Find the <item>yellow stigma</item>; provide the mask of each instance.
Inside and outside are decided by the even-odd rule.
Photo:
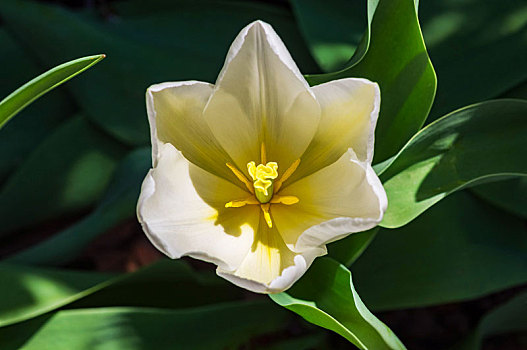
[[[250,161],[247,165],[248,172],[252,179],[256,197],[262,203],[266,203],[270,201],[272,197],[273,193],[273,180],[278,177],[278,164],[275,162],[269,162],[265,164],[259,164],[257,167],[254,161]]]
[[[251,196],[244,198],[230,201],[225,204],[225,208],[239,208],[248,205],[259,205],[263,214],[265,221],[269,228],[273,227],[271,211],[271,204],[293,205],[299,202],[299,198],[291,195],[280,195],[278,192],[284,183],[293,173],[297,168],[301,159],[297,159],[282,175],[280,179],[276,180],[278,177],[278,164],[275,162],[266,162],[266,153],[264,144],[262,142],[261,147],[261,162],[258,166],[253,160],[247,164],[248,172],[253,181],[252,182],[234,165],[230,163],[226,163],[227,166],[240,181],[245,184]]]

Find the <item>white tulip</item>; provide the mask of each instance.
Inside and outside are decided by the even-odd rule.
[[[283,43],[270,25],[257,20],[243,29],[233,43],[215,85],[197,81],[171,82],[154,85],[147,90],[147,108],[151,131],[153,167],[144,180],[137,208],[138,217],[147,236],[156,247],[173,259],[188,256],[217,264],[217,274],[243,288],[262,293],[283,292],[302,276],[316,257],[326,254],[326,244],[354,233],[372,228],[380,222],[387,206],[386,193],[371,166],[374,143],[374,131],[380,107],[380,92],[377,84],[364,79],[348,78],[310,87],[298,69]]]

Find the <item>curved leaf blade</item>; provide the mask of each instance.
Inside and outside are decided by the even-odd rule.
[[[360,77],[367,78],[379,84],[381,91],[381,109],[375,133],[376,142],[374,163],[383,161],[396,153],[423,125],[430,110],[436,92],[436,76],[422,37],[414,1],[410,0],[379,0],[372,19],[371,28],[371,39],[367,51],[361,59],[346,69],[333,73],[307,76],[309,83],[315,85],[337,79],[352,77]],[[368,10],[373,10],[371,5]]]
[[[370,41],[371,23],[378,0],[354,2],[343,0],[334,0],[322,2],[314,0],[292,0],[291,3],[301,31],[314,57],[323,70],[327,72],[340,69],[345,65],[349,66],[361,60],[366,52]]]
[[[321,258],[316,260],[305,275],[287,292],[270,295],[271,299],[280,305],[298,314],[308,321],[317,325],[336,332],[361,349],[377,350],[388,349],[405,349],[404,346],[390,329],[373,315],[365,306],[356,292],[352,283],[351,274],[346,267],[329,258]]]
[[[81,58],[70,61],[53,68],[33,79],[16,90],[0,102],[0,128],[19,112],[32,102],[47,92],[57,87],[96,64],[106,57],[104,54],[100,54]]]
[[[139,306],[182,307],[235,299],[239,297],[240,290],[214,275],[195,271],[182,261],[162,260],[135,272],[121,275],[37,268],[7,264],[0,264],[0,278],[3,282],[3,286],[0,290],[0,327],[18,323],[41,315],[73,303],[80,307],[85,307],[106,305]],[[192,298],[185,297],[192,294]]]
[[[416,134],[400,152],[392,163],[380,176],[388,197],[388,209],[380,226],[394,228],[405,225],[427,209],[452,192],[483,181],[491,181],[511,177],[527,175],[527,162],[520,161],[527,153],[527,101],[504,99],[484,102],[469,106],[451,113],[426,127]]]
[[[469,300],[485,296],[515,286],[527,283],[527,230],[523,221],[519,218],[496,209],[471,195],[469,191],[461,191],[453,194],[404,227],[393,230],[381,229],[372,243],[364,253],[351,267],[358,292],[362,295],[365,302],[372,310],[379,311],[422,307]]]
[[[290,321],[287,313],[265,300],[261,301],[235,302],[181,310],[175,310],[144,308],[130,308],[118,307],[66,310],[60,311],[50,316],[43,316],[15,326],[0,329],[0,340],[3,349],[21,349],[30,350],[51,349],[62,350],[123,349],[132,350],[155,349],[216,349],[220,350],[237,348],[253,336],[280,330]],[[31,334],[34,329],[39,329],[35,334]]]

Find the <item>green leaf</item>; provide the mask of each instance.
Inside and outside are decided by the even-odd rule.
[[[378,311],[421,307],[473,299],[527,282],[527,231],[522,220],[505,212],[500,211],[473,197],[469,192],[462,191],[452,195],[429,210],[410,224],[395,230],[381,229],[373,242],[352,267],[357,289],[371,309]]]
[[[439,79],[439,84],[435,103],[430,114],[430,121],[463,106],[493,98],[499,97],[502,93],[527,79],[527,14],[524,2],[515,0],[481,0],[477,1],[423,1],[420,6],[419,13],[425,41]]]
[[[287,314],[269,302],[253,301],[221,304],[184,310],[170,310],[146,308],[98,308],[60,311],[50,316],[41,317],[22,324],[0,329],[0,340],[3,349],[39,350],[46,348],[57,350],[71,350],[124,349],[128,350],[159,349],[216,349],[220,350],[238,348],[253,336],[277,331],[285,327],[289,319]]]
[[[490,181],[513,176],[527,176],[527,162],[517,161],[524,158],[527,151],[527,117],[527,101],[505,99],[479,103],[456,111],[427,126],[413,137],[407,145],[402,149],[393,162],[380,176],[388,197],[388,209],[380,226],[393,228],[405,225],[444,197],[455,191],[482,181]]]
[[[388,327],[374,316],[365,306],[354,289],[351,278],[351,273],[344,266],[329,258],[320,258],[315,261],[308,271],[289,291],[270,295],[271,299],[280,305],[298,314],[308,321],[317,325],[336,332],[361,349],[381,350],[386,349],[405,349],[404,346]]]
[[[381,91],[381,106],[379,119],[376,128],[375,162],[383,161],[396,153],[422,126],[427,116],[434,98],[436,86],[436,77],[422,38],[414,2],[410,0],[380,0],[375,11],[371,25],[371,39],[369,47],[362,59],[343,70],[328,74],[307,76],[308,81],[313,85],[348,77],[360,77],[367,78],[379,84]]]
[[[500,335],[513,332],[525,332],[527,329],[527,293],[524,292],[487,313],[480,321],[476,329],[472,332],[459,344],[454,347],[453,350],[478,350],[482,348],[484,338],[493,335]]]
[[[354,62],[359,61],[365,55],[370,38],[370,23],[378,1],[359,1],[331,0],[322,2],[314,0],[290,0],[300,28],[312,54],[324,71],[328,72],[340,69],[350,61],[350,57],[354,56]],[[364,34],[364,41],[360,51],[356,53]]]
[[[151,164],[151,149],[139,149],[132,152],[122,160],[103,198],[95,210],[79,222],[56,234],[50,238],[34,246],[28,248],[4,260],[11,263],[53,266],[59,266],[70,262],[95,238],[135,214],[136,204],[142,181]]]
[[[471,188],[472,192],[477,194],[477,196],[498,207],[521,217],[527,218],[527,178],[521,176],[520,178],[510,179],[482,185]],[[503,98],[517,98],[527,100],[527,82],[524,82],[502,95]]]
[[[477,196],[498,207],[519,216],[527,219],[527,177],[518,177],[518,178],[486,184],[481,186],[477,186],[471,189]]]
[[[293,18],[287,10],[279,6],[256,6],[239,2],[228,3],[183,1],[150,1],[146,12],[143,1],[136,1],[118,6],[123,15],[116,14],[116,21],[103,21],[101,16],[76,13],[48,4],[26,1],[2,0],[0,4],[0,16],[8,29],[14,33],[35,57],[49,64],[95,50],[103,50],[109,57],[103,65],[67,86],[87,116],[112,135],[125,143],[135,145],[147,145],[149,141],[149,132],[145,109],[144,94],[149,85],[166,81],[199,80],[213,82],[221,68],[228,49],[236,34],[252,20],[259,18],[272,24],[291,50],[301,68],[313,70],[316,66],[304,45]]]
[[[53,68],[33,79],[16,90],[0,102],[0,128],[19,112],[29,104],[44,94],[60,85],[94,65],[106,56],[105,55],[97,55],[85,57],[70,61]]]
[[[345,238],[329,244],[327,247],[329,256],[346,266],[351,266],[355,260],[357,260],[364,251],[374,239],[380,227],[376,227],[367,231],[354,233]]]
[[[0,264],[0,278],[4,286],[0,290],[0,327],[24,321],[68,305],[70,307],[117,306],[187,307],[236,299],[240,297],[240,289],[212,274],[193,271],[184,261],[161,260],[154,264],[132,273],[120,275],[37,268],[7,264]]]
[[[13,119],[0,129],[0,182],[4,181],[23,161],[30,152],[63,120],[74,113],[74,106],[62,88],[48,93],[45,99],[38,100],[20,113],[17,118]],[[4,67],[2,71],[2,84],[0,84],[0,96],[6,96],[18,87],[39,74],[43,70],[29,59],[23,50],[7,32],[4,28],[0,28],[0,67]],[[17,67],[11,70],[7,67]]]
[[[0,273],[2,284],[0,291],[0,326],[5,326],[32,318],[67,304],[91,292],[91,288],[111,279],[114,275],[91,272],[82,272],[35,269],[6,264],[0,264]]]
[[[125,152],[125,148],[114,140],[94,127],[80,115],[72,119],[66,121],[37,148],[26,161],[8,180],[0,193],[0,202],[5,204],[0,212],[0,236],[19,228],[26,227],[66,213],[71,213],[88,207],[98,200],[109,183],[117,162]]]

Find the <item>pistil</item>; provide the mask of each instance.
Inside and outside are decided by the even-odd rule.
[[[238,179],[243,182],[252,195],[244,199],[234,200],[225,204],[225,208],[238,208],[247,205],[260,205],[265,220],[269,228],[272,228],[271,208],[271,204],[277,204],[292,205],[300,202],[297,196],[280,196],[278,193],[284,183],[295,171],[300,163],[300,159],[296,160],[282,175],[278,180],[278,164],[275,162],[266,162],[266,153],[264,144],[262,142],[261,149],[261,163],[257,165],[253,160],[247,164],[248,172],[253,181],[252,182],[238,169],[233,165],[229,163],[226,164]]]

